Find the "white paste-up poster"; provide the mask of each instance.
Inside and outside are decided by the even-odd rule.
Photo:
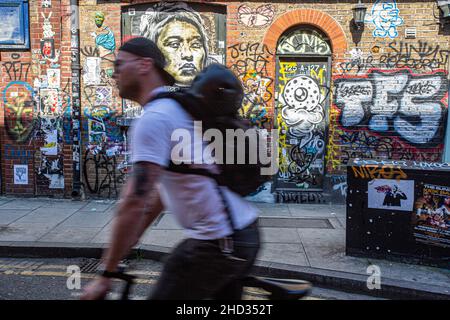
[[[47,132],[46,135],[45,141],[45,145],[42,147],[40,149],[44,155],[53,155],[53,156],[57,155],[58,151],[58,141],[57,143],[58,131],[56,130],[52,130],[51,132]]]
[[[53,69],[49,68],[48,70],[47,68],[47,74],[48,88],[54,88],[59,89],[60,87],[60,69]]]
[[[87,57],[86,60],[84,70],[85,72],[83,76],[84,84],[87,85],[96,85],[100,84],[101,78],[100,74],[101,70],[100,69],[101,59],[97,57]]]
[[[14,165],[14,184],[24,184],[24,185],[28,184],[28,166],[26,165]]]
[[[368,208],[407,211],[412,211],[414,202],[414,181],[412,180],[379,179],[375,179],[368,182]]]

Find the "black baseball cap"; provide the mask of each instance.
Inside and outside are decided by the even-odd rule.
[[[136,55],[141,57],[145,57],[152,58],[156,67],[157,67],[168,83],[170,85],[174,85],[175,81],[174,77],[168,73],[165,69],[166,63],[165,57],[155,43],[149,39],[144,37],[136,37],[129,40],[122,45],[119,50],[125,51]]]

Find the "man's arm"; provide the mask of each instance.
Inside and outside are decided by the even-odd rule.
[[[119,262],[126,256],[129,251],[138,241],[141,236],[154,219],[159,215],[163,208],[156,185],[163,169],[159,165],[148,162],[137,162],[133,167],[132,175],[123,190],[122,199],[118,206],[115,219],[113,225],[112,235],[109,248],[104,253],[102,259],[103,267],[108,271],[115,272]],[[82,299],[97,299],[102,297],[106,294],[110,287],[110,279],[102,277],[100,277],[85,288]]]
[[[138,162],[133,167],[133,171],[132,176],[124,191],[123,198],[118,207],[109,248],[105,253],[103,257],[104,268],[109,271],[115,271],[117,266],[120,261],[138,241],[148,225],[159,215],[163,208],[156,185],[162,171],[161,166],[148,162]]]

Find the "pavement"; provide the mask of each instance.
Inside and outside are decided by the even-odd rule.
[[[260,222],[262,237],[262,247],[254,270],[254,274],[284,278],[298,278],[311,281],[315,286],[391,299],[443,299],[450,300],[450,270],[386,260],[348,256],[345,253],[346,208],[342,205],[268,204],[270,203],[254,203],[260,210]],[[68,199],[0,197],[0,257],[24,257],[69,258],[78,257],[99,258],[103,249],[108,246],[116,200],[95,200],[75,201]],[[130,254],[130,258],[144,258],[163,261],[175,245],[185,237],[183,232],[170,212],[163,212],[146,232]],[[381,273],[379,289],[367,285],[372,264],[378,266]]]

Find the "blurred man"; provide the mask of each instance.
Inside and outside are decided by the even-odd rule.
[[[99,277],[85,288],[81,299],[98,299],[104,297],[111,287],[110,277],[117,269],[117,265],[137,242],[145,230],[160,213],[164,207],[171,211],[184,229],[188,238],[180,243],[174,250],[165,265],[151,299],[203,299],[207,298],[228,299],[241,299],[242,285],[240,280],[248,274],[256,258],[259,247],[259,235],[257,225],[257,210],[242,198],[225,187],[219,187],[213,179],[199,175],[177,173],[167,170],[170,163],[179,161],[170,155],[172,148],[181,142],[170,140],[175,129],[187,129],[194,137],[194,121],[184,109],[172,99],[160,99],[152,100],[157,94],[166,90],[165,86],[172,85],[175,80],[164,68],[165,64],[164,56],[153,41],[143,38],[134,38],[126,43],[120,48],[115,65],[114,79],[116,80],[120,96],[137,102],[144,107],[144,114],[133,123],[131,131],[131,144],[133,171],[123,190],[122,200],[118,206],[109,249],[104,252]],[[196,148],[195,143],[206,144],[201,141],[186,141],[187,148]],[[215,165],[198,165],[206,170],[214,170]],[[219,193],[225,197],[229,210],[225,206],[225,202]],[[233,219],[234,231],[229,219]],[[211,159],[205,159],[205,164]]]

